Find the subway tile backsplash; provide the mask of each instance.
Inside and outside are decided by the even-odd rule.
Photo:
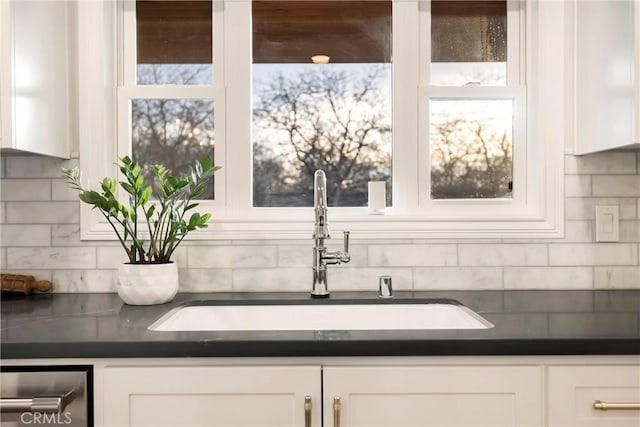
[[[18,269],[27,270],[48,269],[93,269],[97,268],[96,255],[96,248],[74,247],[8,247],[7,250],[6,270]]]
[[[637,174],[637,161],[632,153],[620,151],[618,152],[609,152],[597,153],[584,156],[577,156],[569,155],[565,156],[565,175],[598,175]]]
[[[555,266],[577,265],[582,266],[619,265],[632,265],[638,263],[638,245],[634,243],[633,244],[617,243],[600,243],[596,244],[578,243],[559,243],[549,245],[549,264]]]
[[[565,220],[595,220],[595,209],[596,205],[619,205],[620,219],[638,219],[638,206],[635,198],[628,197],[624,198],[596,197],[565,197]]]
[[[592,196],[595,197],[640,197],[640,175],[594,175],[592,178]]]
[[[63,202],[57,201],[21,201],[17,202],[7,201],[5,208],[5,222],[12,224],[62,224],[79,223],[79,213],[78,202],[74,201],[67,201]]]
[[[330,290],[376,290],[379,275],[392,275],[395,290],[518,289],[640,289],[640,153],[609,152],[582,156],[565,155],[565,237],[561,239],[440,239],[360,241],[353,235],[352,260],[349,264],[332,267],[329,276]],[[60,174],[61,168],[77,166],[77,160],[62,160],[33,156],[12,156],[1,158],[0,211],[0,263],[2,271],[33,275],[40,279],[52,280],[56,292],[111,292],[115,290],[117,266],[127,259],[117,242],[79,241],[79,205],[76,192],[69,189]],[[186,242],[176,252],[174,259],[180,268],[181,290],[187,292],[244,291],[308,291],[311,286],[311,242],[243,240],[237,241]],[[618,205],[620,209],[620,243],[595,243],[595,205]]]
[[[458,244],[459,261],[459,265],[482,266],[515,266],[548,265],[548,249],[546,244],[537,244],[533,243],[501,244]]]

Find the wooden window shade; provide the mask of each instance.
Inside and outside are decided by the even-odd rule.
[[[391,1],[260,1],[253,1],[253,63],[309,63],[311,55],[322,54],[330,56],[332,63],[391,63]]]
[[[138,64],[212,64],[212,3],[208,1],[182,1],[178,0],[160,1],[137,0],[136,5],[137,31],[137,58]]]

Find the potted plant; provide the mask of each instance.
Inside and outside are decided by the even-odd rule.
[[[126,155],[117,164],[124,180],[106,177],[101,181],[101,192],[83,187],[81,173],[78,167],[71,169],[63,169],[63,174],[70,186],[79,191],[80,200],[98,209],[112,227],[129,260],[119,266],[117,291],[126,304],[137,305],[159,304],[172,300],[179,287],[177,264],[170,261],[173,253],[190,231],[207,227],[211,213],[190,212],[199,205],[195,200],[205,192],[208,179],[221,167],[213,166],[211,157],[207,156],[201,161],[196,161],[189,175],[177,178],[171,175],[166,167],[159,164],[152,166],[156,187],[146,184],[141,166]],[[118,186],[127,194],[128,203],[121,203],[117,196]]]

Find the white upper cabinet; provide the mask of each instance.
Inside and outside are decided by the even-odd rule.
[[[0,2],[0,140],[3,153],[14,150],[57,157],[68,158],[70,150],[70,112],[72,95],[70,79],[69,10],[74,3],[65,1],[23,1]]]
[[[575,36],[575,154],[583,154],[619,148],[640,148],[640,138],[638,128],[640,121],[640,87],[639,83],[640,37],[638,31],[640,24],[640,2],[636,0],[603,0],[585,1],[577,0],[575,4],[574,26]]]

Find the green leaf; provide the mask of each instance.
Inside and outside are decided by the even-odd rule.
[[[141,168],[139,164],[134,162],[132,165],[131,169],[131,173],[133,177],[135,177],[139,176],[141,172]]]
[[[92,190],[87,190],[89,191],[84,191],[79,194],[79,198],[84,202],[91,205],[95,205],[99,207],[100,204],[106,200],[106,198],[97,192]]]
[[[101,186],[102,188],[105,193],[115,193],[116,189],[116,181],[113,179],[106,177],[102,180]]]
[[[169,177],[168,179],[169,181],[169,178],[172,178],[172,181],[170,182],[172,186],[175,190],[180,190],[188,186],[190,182],[188,179],[176,179],[173,177]]]
[[[158,182],[161,186],[164,185],[165,179],[166,173],[167,175],[167,168],[164,166],[159,164],[155,164],[153,167],[154,173]]]
[[[178,180],[174,177],[169,175],[169,176],[166,177],[167,182],[171,185],[172,188],[176,188],[178,185]]]
[[[192,192],[191,197],[193,198],[197,198],[201,196],[205,191],[206,190],[206,186],[197,186]]]
[[[146,186],[142,191],[140,195],[140,205],[142,205],[146,204],[149,200],[152,193],[152,187],[150,186]]]
[[[190,231],[195,230],[197,228],[205,228],[208,226],[208,222],[211,217],[211,213],[206,213],[202,215],[195,213],[190,216],[188,227]]]
[[[135,188],[138,192],[139,191],[143,189],[144,181],[144,176],[140,174],[139,176],[138,174],[135,180]]]
[[[193,229],[199,222],[200,218],[200,214],[199,213],[195,213],[193,214],[192,214],[189,220],[189,224],[188,225],[190,229]]]
[[[147,212],[146,215],[147,220],[149,220],[153,215],[155,211],[155,205],[152,205]],[[154,223],[155,225],[155,222]]]
[[[128,194],[132,195],[136,195],[137,193],[133,186],[127,182],[121,181],[119,182],[121,186]]]
[[[201,162],[203,171],[207,172],[212,169],[212,159],[210,155],[206,155]]]

